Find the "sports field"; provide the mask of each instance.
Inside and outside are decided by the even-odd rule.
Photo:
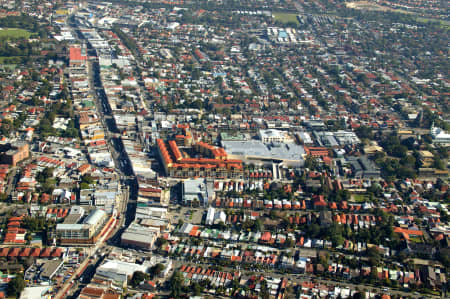
[[[32,34],[28,31],[23,29],[13,28],[1,28],[0,31],[0,38],[20,39],[21,38],[29,38],[31,35]]]
[[[297,14],[293,13],[286,13],[278,12],[274,12],[273,14],[276,21],[279,21],[283,23],[293,22],[298,23]]]

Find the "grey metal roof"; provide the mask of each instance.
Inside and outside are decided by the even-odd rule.
[[[260,141],[254,140],[250,140],[248,141],[223,141],[222,144],[225,150],[231,155],[250,156],[266,159],[294,160],[302,160],[302,157],[305,153],[303,146],[298,145],[294,144],[274,143],[268,143],[266,144]]]
[[[83,221],[84,224],[95,225],[100,221],[102,217],[106,216],[106,212],[102,210],[97,210],[99,209],[95,210]]]

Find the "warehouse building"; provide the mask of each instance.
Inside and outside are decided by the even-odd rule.
[[[51,260],[47,261],[41,266],[40,273],[40,279],[45,280],[50,280],[54,277],[57,272],[63,265],[63,260],[59,259],[55,259],[57,260]]]
[[[133,222],[124,232],[121,237],[121,244],[128,247],[137,248],[145,250],[151,250],[159,234],[159,228],[150,227],[141,225],[135,222]]]

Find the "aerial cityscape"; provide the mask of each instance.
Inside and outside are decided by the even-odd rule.
[[[266,0],[146,0],[74,1],[0,0],[0,298],[53,299],[247,298],[251,299],[378,298],[450,298],[450,195],[449,184],[450,116],[450,6],[447,0]]]

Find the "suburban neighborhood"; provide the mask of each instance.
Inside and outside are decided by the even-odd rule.
[[[450,117],[449,11],[447,1],[243,0],[186,0],[60,1],[0,0],[0,298],[148,299],[153,298],[382,298],[449,298],[450,248],[449,181]]]

